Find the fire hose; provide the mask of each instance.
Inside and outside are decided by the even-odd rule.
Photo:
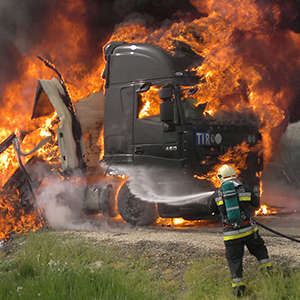
[[[300,240],[286,235],[276,231],[261,223],[255,220],[255,223],[265,229],[277,235],[291,240],[296,242],[300,243]]]

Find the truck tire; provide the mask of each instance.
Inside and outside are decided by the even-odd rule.
[[[135,196],[131,193],[127,183],[125,183],[119,192],[118,197],[118,210],[124,221],[133,225],[144,226],[151,225],[157,220],[158,216],[158,212],[156,203],[152,203],[144,201]]]

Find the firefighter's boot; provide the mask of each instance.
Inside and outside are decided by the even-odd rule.
[[[240,285],[242,286],[233,287],[233,289],[232,294],[238,297],[241,297],[245,296],[246,292],[246,286],[244,285]]]
[[[240,297],[244,296],[246,291],[246,287],[244,283],[242,276],[241,278],[233,278],[232,281],[232,287],[233,289],[232,294],[238,297]]]
[[[259,260],[260,265],[259,267],[261,272],[264,274],[268,274],[268,275],[272,274],[273,266],[269,259],[264,259],[260,261]]]

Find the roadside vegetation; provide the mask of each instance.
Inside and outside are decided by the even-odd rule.
[[[207,253],[170,265],[164,264],[172,259],[170,251],[170,256],[159,257],[153,250],[141,249],[147,245],[120,245],[106,241],[97,241],[80,234],[64,232],[45,230],[12,237],[0,250],[1,259],[0,266],[0,300],[27,299],[45,299],[54,300],[75,299],[90,300],[97,299],[118,300],[176,299],[180,300],[211,299],[235,299],[231,292],[229,273],[224,256],[220,253]],[[242,299],[274,300],[283,299],[300,299],[300,268],[293,266],[276,266],[271,274],[262,274],[256,270],[257,265],[251,270],[247,270],[245,281],[248,288],[248,295]]]

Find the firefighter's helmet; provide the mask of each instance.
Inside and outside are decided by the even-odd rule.
[[[219,168],[218,173],[218,175],[217,175],[220,182],[222,184],[228,180],[237,179],[237,177],[236,172],[234,168],[228,165],[224,164],[223,166]]]

